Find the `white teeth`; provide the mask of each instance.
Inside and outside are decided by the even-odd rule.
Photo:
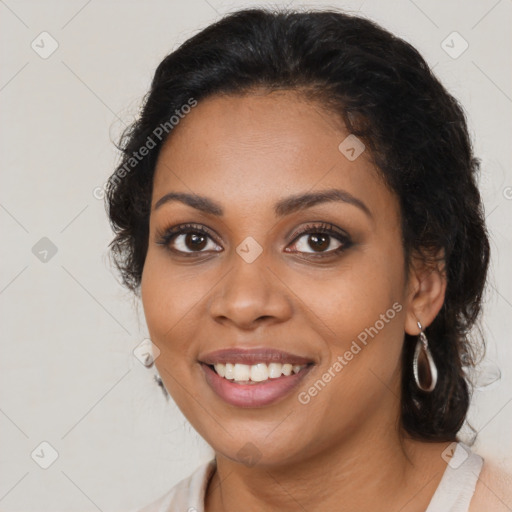
[[[260,363],[253,365],[247,365],[238,363],[234,364],[228,363],[224,364],[218,363],[213,365],[217,374],[222,377],[239,382],[261,382],[281,377],[280,375],[289,376],[293,373],[296,374],[307,365],[293,365],[288,363],[284,364],[278,363],[269,363],[271,364]]]
[[[292,367],[293,368],[291,364],[283,364],[282,369],[282,374],[286,376],[287,376],[291,375],[292,371]]]
[[[282,366],[284,366],[280,363],[270,363],[268,366],[268,373],[270,378],[277,378],[281,376],[282,372]]]
[[[234,380],[241,381],[248,381],[250,380],[251,368],[249,365],[242,364],[236,363],[234,366]]]
[[[223,376],[227,379],[234,379],[234,365],[229,363],[226,363],[225,368],[225,376]]]
[[[215,370],[221,377],[225,377],[226,373],[226,365],[220,363],[214,365]]]
[[[269,376],[269,370],[266,364],[260,363],[261,364],[252,365],[250,368],[250,378],[252,381],[259,382],[263,381],[268,380]]]

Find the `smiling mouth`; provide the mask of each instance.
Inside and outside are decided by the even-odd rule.
[[[257,363],[249,365],[241,363],[210,363],[202,362],[201,365],[206,382],[218,397],[228,404],[237,407],[244,408],[265,407],[276,403],[289,396],[292,392],[306,376],[313,367],[314,363],[292,365],[291,363]],[[224,372],[223,376],[217,372]]]
[[[267,364],[263,362],[251,365],[236,363],[220,363],[206,365],[211,369],[219,376],[232,383],[249,385],[262,383],[299,373],[305,368],[313,363],[299,365],[288,363],[271,363]]]

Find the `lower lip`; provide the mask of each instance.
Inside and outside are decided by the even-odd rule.
[[[221,377],[212,369],[208,365],[201,363],[205,376],[207,382],[214,392],[227,403],[239,407],[260,407],[272,404],[280,400],[286,396],[292,391],[311,369],[312,365],[308,365],[298,373],[273,379],[269,379],[260,383],[248,384],[239,384]]]

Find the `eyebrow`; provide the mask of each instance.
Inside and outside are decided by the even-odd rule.
[[[274,206],[274,212],[277,217],[282,217],[303,209],[311,207],[317,204],[329,202],[343,202],[357,207],[365,213],[369,218],[373,219],[372,213],[363,201],[357,198],[345,190],[337,189],[329,189],[322,191],[293,195],[278,201]],[[224,212],[222,206],[208,197],[195,194],[171,192],[160,198],[156,203],[153,210],[156,210],[165,204],[174,201],[178,201],[205,213],[217,216],[223,216]]]

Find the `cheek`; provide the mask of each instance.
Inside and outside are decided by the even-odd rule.
[[[312,272],[301,272],[286,270],[283,280],[289,285],[302,304],[302,313],[312,324],[320,327],[324,341],[329,343],[335,351],[347,349],[352,340],[369,328],[378,322],[378,329],[382,330],[381,314],[385,316],[385,320],[392,319],[396,325],[396,309],[391,309],[394,303],[402,304],[404,297],[404,279],[401,254],[393,248],[385,253],[380,248],[378,256],[373,257],[373,250],[369,247],[360,249],[345,260],[343,264],[327,273]],[[389,331],[388,327],[392,323],[387,321],[385,330]]]
[[[159,357],[155,360],[155,365],[170,395],[187,417],[191,412],[190,396],[184,389],[183,383],[190,379],[190,371],[197,372],[194,349],[196,345],[190,341],[198,337],[196,310],[200,307],[201,299],[209,288],[204,280],[190,275],[182,275],[184,271],[173,269],[165,255],[150,249],[147,255],[141,281],[141,295],[146,322],[151,340],[160,350]]]
[[[308,385],[298,390],[300,403],[306,405],[309,417],[320,419],[311,423],[311,429],[320,428],[333,433],[339,429],[355,429],[385,403],[389,403],[389,410],[396,406],[394,396],[399,394],[399,381],[405,310],[402,300],[399,272],[395,281],[374,264],[372,271],[368,266],[363,273],[362,263],[358,271],[345,269],[337,278],[317,283],[296,280],[296,291],[298,296],[307,298],[307,310],[311,319],[322,334],[323,364]]]
[[[177,269],[171,265],[165,255],[156,250],[149,250],[144,267],[141,283],[141,296],[146,320],[152,341],[158,345],[161,351],[169,353],[178,352],[183,353],[183,347],[189,345],[189,338],[194,335],[195,325],[194,318],[211,285],[205,273],[198,273],[197,269]]]
[[[372,247],[361,248],[349,258],[335,271],[319,280],[307,275],[288,274],[287,281],[304,304],[303,314],[311,325],[316,325],[322,337],[324,363],[321,373],[331,370],[336,376],[329,386],[335,398],[328,392],[323,394],[319,401],[330,400],[340,401],[340,405],[348,406],[361,400],[361,389],[366,389],[370,395],[375,391],[377,397],[380,391],[374,387],[384,388],[383,382],[393,389],[400,366],[405,312],[403,257],[399,244],[380,244],[378,251]],[[331,368],[339,357],[343,359],[335,368]]]

